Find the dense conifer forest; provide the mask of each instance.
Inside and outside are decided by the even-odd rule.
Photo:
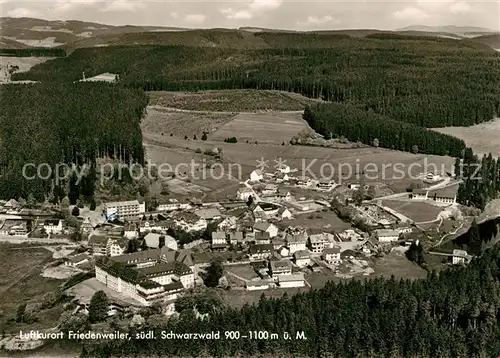
[[[144,92],[140,90],[128,89],[108,84],[85,83],[77,84],[52,84],[4,85],[0,87],[0,161],[2,171],[0,178],[0,197],[9,198],[27,198],[30,194],[41,202],[52,189],[50,180],[26,180],[22,174],[24,164],[32,163],[35,167],[45,162],[54,170],[57,163],[74,164],[78,166],[85,164],[94,165],[97,158],[106,156],[119,158],[128,163],[130,161],[143,163],[144,157],[140,127],[140,120],[148,100]],[[33,166],[27,173],[30,177],[35,174]],[[47,167],[42,172],[43,177],[48,174]]]
[[[500,248],[495,247],[466,267],[455,267],[440,272],[439,276],[432,273],[425,279],[415,281],[390,279],[356,280],[336,284],[330,282],[322,289],[279,299],[261,299],[258,304],[244,307],[241,311],[226,309],[203,321],[194,319],[192,311],[183,311],[178,319],[169,322],[166,326],[141,328],[155,330],[159,339],[161,330],[183,333],[203,333],[213,331],[238,331],[243,332],[265,330],[283,335],[285,331],[291,334],[293,340],[252,340],[248,339],[207,341],[203,340],[147,340],[113,341],[100,345],[90,344],[85,347],[83,356],[168,356],[255,356],[266,353],[280,356],[335,357],[495,357],[500,354],[500,333],[498,316],[500,307]],[[304,331],[307,340],[296,339],[296,332]]]
[[[80,79],[83,71],[89,76],[105,72],[118,73],[124,86],[152,90],[187,90],[252,88],[290,91],[329,101],[358,105],[394,119],[423,127],[468,126],[492,119],[500,110],[500,55],[489,48],[452,41],[441,41],[434,39],[356,39],[339,36],[330,39],[330,48],[305,48],[295,47],[255,50],[244,50],[213,48],[200,49],[180,46],[129,46],[81,49],[74,52],[68,57],[35,66],[30,72],[13,75],[15,79],[28,79],[44,81],[72,81]],[[284,40],[280,41],[284,47],[288,39],[302,36],[298,34],[274,34],[268,36],[281,36]]]
[[[443,155],[460,156],[465,148],[465,142],[450,135],[446,135],[423,128],[413,124],[402,122],[377,114],[371,110],[367,111],[345,104],[333,103],[331,104],[319,104],[306,107],[303,117],[316,131],[327,138],[343,136],[351,141],[358,141],[372,145],[376,142],[381,147],[410,152]]]

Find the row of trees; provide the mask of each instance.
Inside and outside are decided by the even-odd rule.
[[[467,267],[452,268],[416,281],[378,278],[366,281],[356,280],[339,283],[329,283],[322,289],[279,299],[262,299],[253,306],[246,305],[240,310],[226,309],[201,322],[188,313],[156,329],[184,333],[200,333],[214,331],[267,331],[280,334],[278,340],[190,340],[188,345],[183,340],[115,341],[95,345],[95,341],[86,346],[84,356],[99,356],[124,352],[130,355],[209,356],[228,356],[270,354],[278,356],[386,357],[480,357],[497,356],[500,349],[500,334],[498,316],[500,305],[500,248],[496,247]],[[307,339],[296,339],[296,332],[302,331]],[[283,332],[289,332],[294,339],[283,340]]]
[[[350,105],[335,103],[328,104],[318,104],[306,107],[303,117],[314,130],[326,137],[344,137],[351,141],[359,141],[366,144],[404,151],[419,153],[443,155],[460,156],[465,147],[465,143],[458,138],[433,131],[411,124],[402,122],[377,114],[372,111],[365,111]]]

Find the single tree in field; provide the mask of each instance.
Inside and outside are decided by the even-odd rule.
[[[89,319],[90,323],[95,323],[103,321],[107,318],[108,304],[108,299],[104,291],[97,291],[92,297],[89,308]]]
[[[216,260],[211,263],[209,267],[207,268],[206,273],[203,278],[204,282],[207,287],[217,287],[219,283],[220,278],[223,276],[223,267],[221,262],[217,260]]]
[[[193,140],[197,140],[197,136],[195,134],[193,137]]]
[[[204,141],[208,139],[207,136],[207,132],[203,132],[201,139],[202,140]]]
[[[91,211],[95,211],[96,207],[96,202],[94,198],[92,198],[90,204],[90,209]]]
[[[72,210],[71,214],[76,217],[80,215],[80,211],[79,207],[75,205]]]

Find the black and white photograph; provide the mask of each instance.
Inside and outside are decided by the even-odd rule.
[[[500,0],[58,0],[0,0],[0,358],[190,358],[477,358],[500,357]]]

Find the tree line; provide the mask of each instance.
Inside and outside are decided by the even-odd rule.
[[[460,156],[465,147],[465,143],[458,138],[426,129],[413,124],[401,122],[378,114],[372,111],[366,111],[347,104],[331,103],[327,104],[316,104],[305,108],[303,117],[314,130],[327,138],[333,138],[344,137],[351,141],[359,141],[365,144],[409,152],[442,155]]]

